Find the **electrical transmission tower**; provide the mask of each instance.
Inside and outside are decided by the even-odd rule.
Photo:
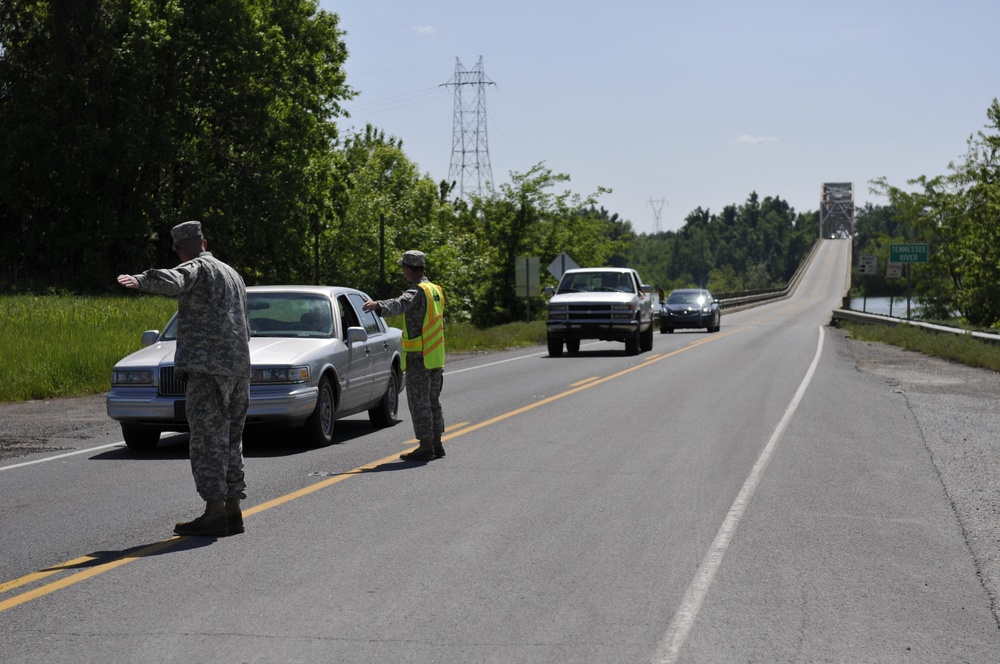
[[[454,76],[442,86],[454,86],[453,145],[448,180],[459,185],[459,197],[463,197],[468,189],[482,195],[484,183],[493,181],[489,157],[487,134],[485,86],[494,84],[484,75],[481,55],[476,64],[472,69],[465,69],[457,57]],[[472,85],[472,99],[463,99],[463,89]]]
[[[661,227],[661,215],[663,206],[666,202],[665,198],[654,200],[651,196],[649,203],[653,209],[654,219],[654,233],[660,233]]]

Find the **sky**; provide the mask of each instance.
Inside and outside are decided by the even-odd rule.
[[[348,52],[347,83],[360,94],[343,105],[351,115],[336,122],[343,132],[372,125],[401,140],[407,156],[436,182],[447,178],[452,158],[454,88],[447,85],[459,63],[471,71],[481,56],[486,77],[485,98],[489,159],[495,185],[540,164],[571,179],[552,193],[568,189],[584,197],[609,188],[597,204],[629,221],[637,233],[677,230],[697,207],[718,214],[727,205],[742,205],[751,194],[783,198],[798,212],[819,211],[822,183],[852,182],[856,207],[887,202],[869,189],[872,180],[884,177],[891,185],[909,189],[911,178],[942,175],[967,152],[968,138],[985,127],[990,103],[1000,95],[1000,3],[995,0],[842,0],[833,3],[808,0],[506,0],[499,2],[436,0],[319,0],[320,8],[338,14]],[[475,88],[462,88],[467,103]]]

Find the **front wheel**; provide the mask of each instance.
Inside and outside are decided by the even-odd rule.
[[[653,348],[653,326],[651,325],[646,331],[641,333],[640,338],[640,350],[643,352],[650,352]]]
[[[399,395],[398,391],[399,379],[395,367],[391,372],[386,390],[378,404],[368,412],[371,423],[376,427],[383,428],[396,424],[399,399]]]
[[[333,444],[333,437],[335,421],[335,412],[336,402],[333,387],[329,378],[325,376],[319,381],[319,390],[316,407],[313,413],[306,421],[303,427],[307,445],[314,447],[325,447]]]
[[[638,328],[625,340],[625,349],[626,355],[631,356],[637,355],[640,351],[640,332]]]
[[[127,446],[131,449],[137,451],[150,451],[156,447],[160,438],[160,431],[157,429],[140,425],[126,424],[122,423],[121,427],[123,438]]]
[[[548,352],[551,357],[561,357],[563,350],[563,339],[552,335],[548,335],[547,340]]]

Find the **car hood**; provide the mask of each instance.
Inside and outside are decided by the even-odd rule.
[[[636,299],[635,294],[631,293],[605,292],[582,292],[578,293],[565,293],[553,296],[549,301],[550,304],[583,304],[592,303],[596,304],[617,303],[627,304]]]
[[[305,354],[309,354],[325,345],[343,343],[337,339],[279,338],[253,337],[250,341],[251,361],[253,365],[271,365],[292,364]],[[159,342],[130,354],[116,363],[115,368],[134,368],[173,364],[176,341]]]

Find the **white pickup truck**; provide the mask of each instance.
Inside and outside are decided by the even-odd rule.
[[[547,343],[550,356],[557,357],[562,355],[564,344],[567,352],[578,353],[581,339],[624,341],[626,354],[633,355],[651,350],[653,346],[653,315],[650,292],[652,287],[643,284],[637,272],[629,268],[600,267],[571,269],[564,272],[557,288],[547,287],[546,294],[552,296],[548,304],[547,327]]]

